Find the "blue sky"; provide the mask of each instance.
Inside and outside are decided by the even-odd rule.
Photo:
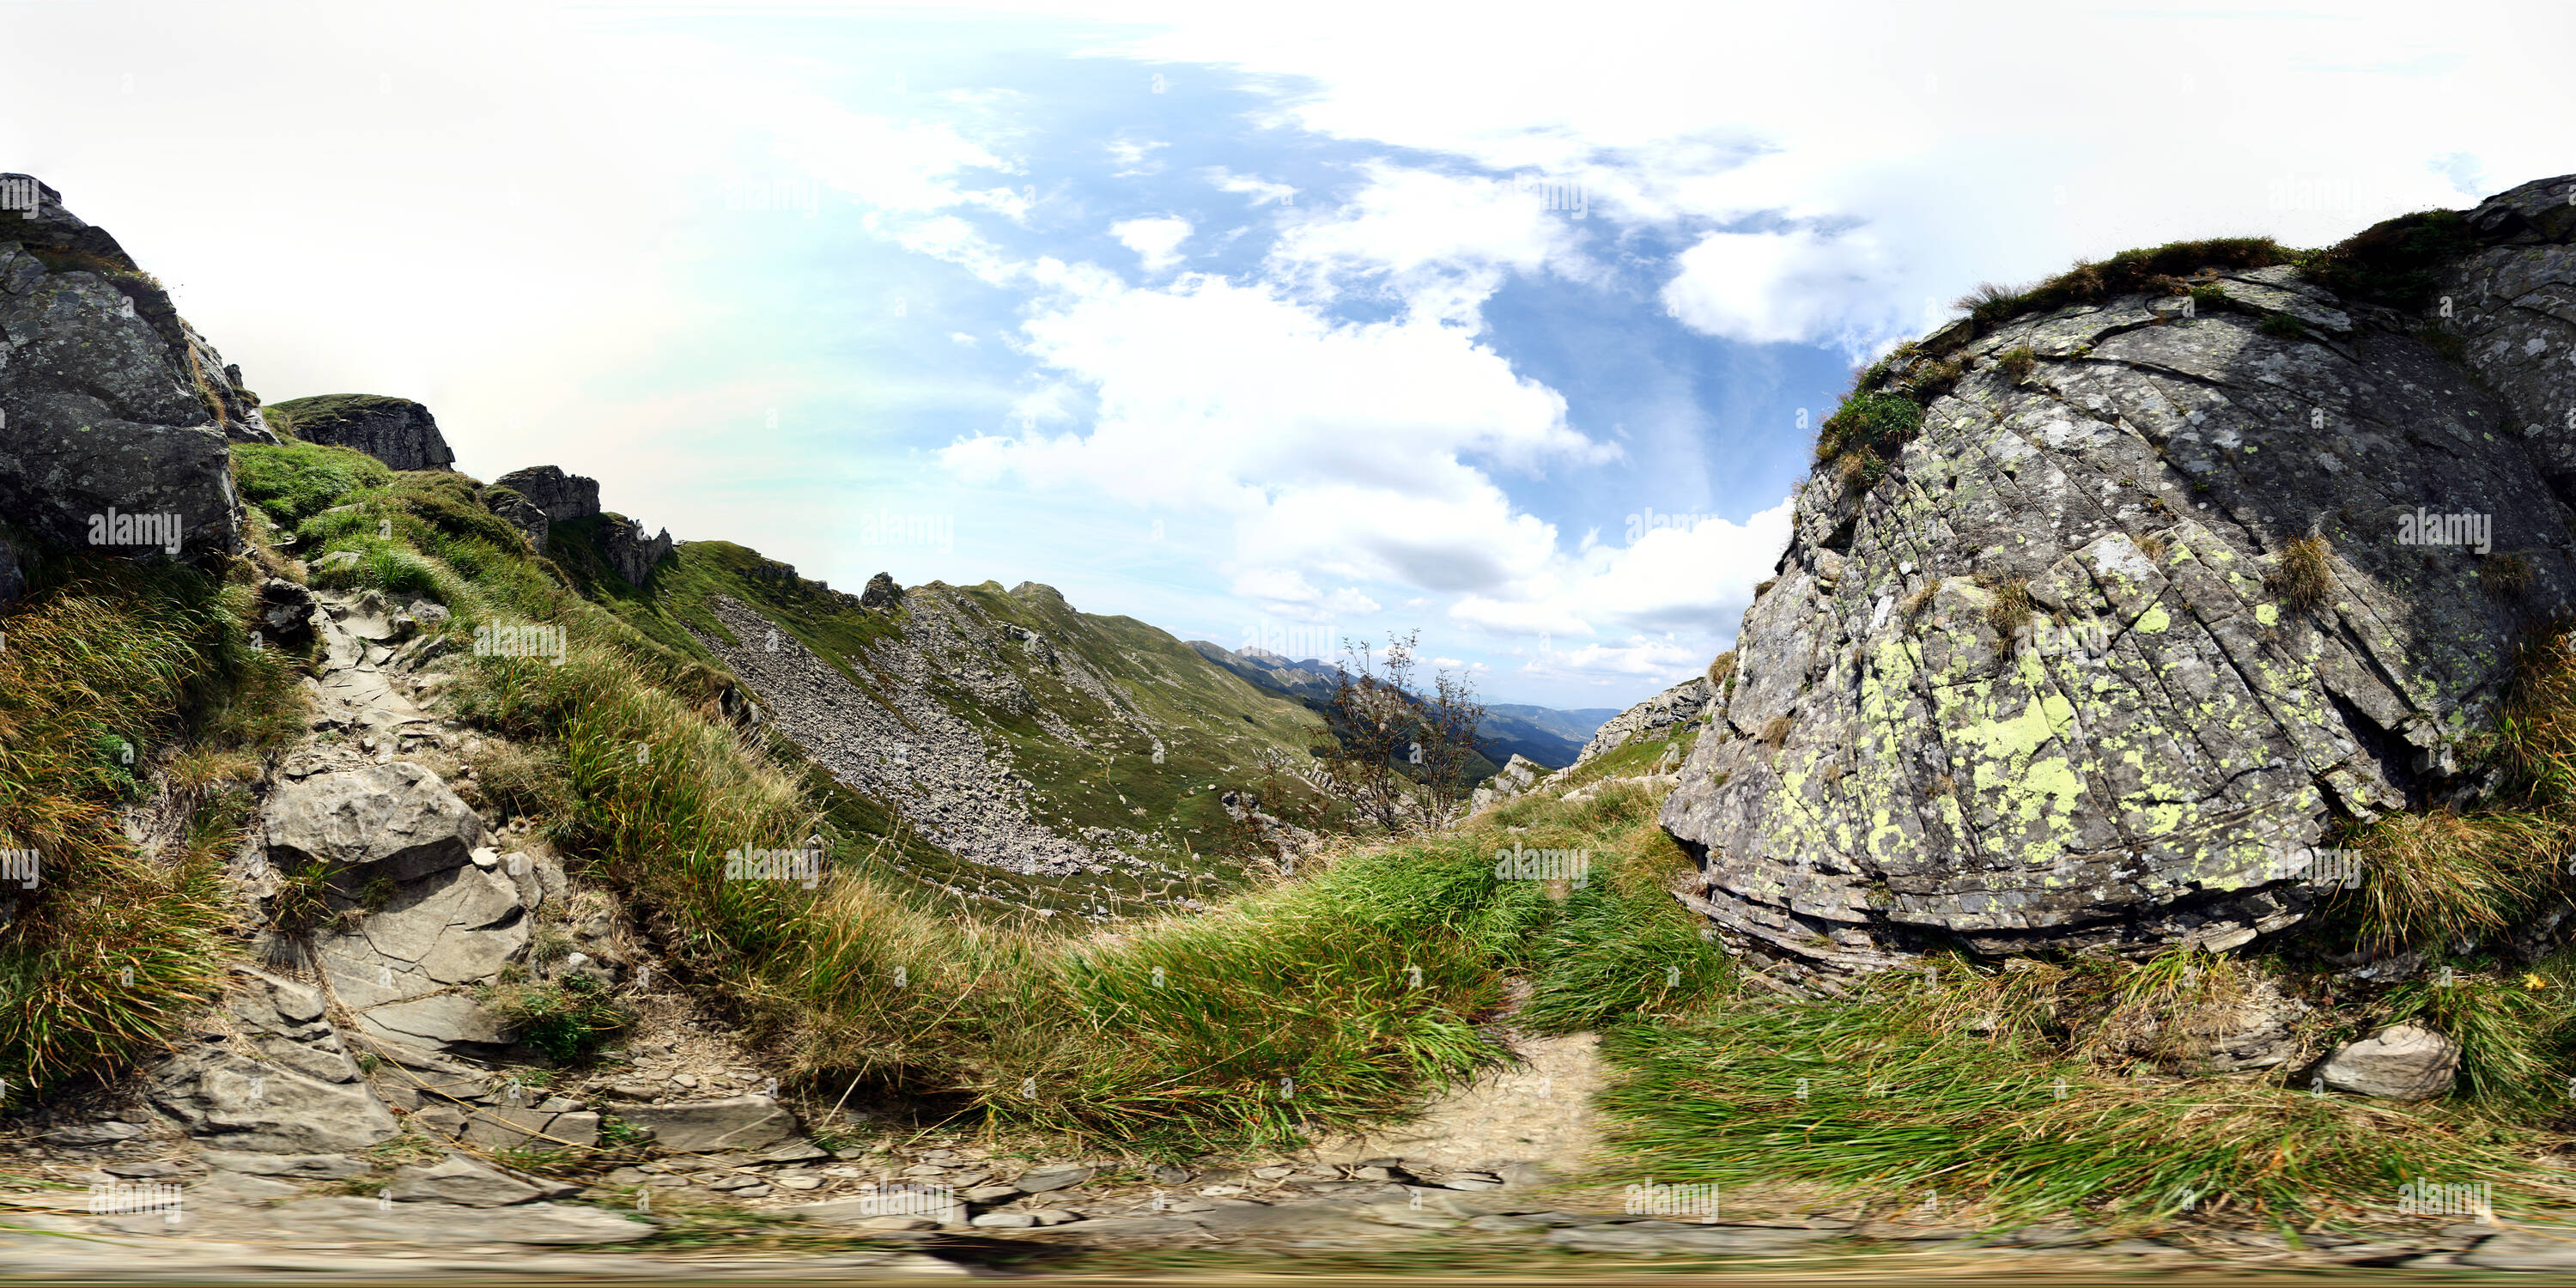
[[[237,7],[142,5],[0,7],[0,44],[24,59],[20,108],[0,109],[0,167],[34,171],[122,238],[265,396],[369,390],[429,403],[472,474],[548,462],[602,479],[608,504],[686,539],[735,539],[852,590],[879,569],[905,582],[1047,581],[1086,611],[1130,614],[1180,635],[1306,654],[1408,628],[1495,701],[1620,706],[1694,672],[1724,646],[1786,537],[1784,500],[1854,362],[1949,315],[1943,303],[1981,280],[2022,281],[2127,245],[2246,230],[2317,244],[2392,214],[2567,170],[2569,18],[2547,7],[2469,5],[2432,30],[2398,7],[2082,8],[1763,10],[1617,4],[1521,13],[1379,4],[1275,8],[1037,5],[927,11],[848,4]]]

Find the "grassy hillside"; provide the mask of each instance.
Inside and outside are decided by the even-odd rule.
[[[553,559],[575,589],[656,642],[714,667],[720,663],[695,632],[738,643],[709,606],[716,596],[729,596],[752,607],[882,702],[891,703],[895,681],[883,659],[913,644],[907,633],[915,614],[935,605],[987,636],[1001,640],[1010,626],[1037,633],[1055,653],[1077,659],[1126,699],[1118,710],[1017,646],[977,651],[978,663],[1010,671],[1031,694],[1039,711],[1081,732],[1086,747],[1052,736],[1038,714],[986,710],[964,688],[934,684],[932,691],[950,711],[982,730],[989,746],[1005,747],[1011,766],[1034,783],[1034,811],[1039,820],[1068,836],[1090,827],[1130,828],[1153,836],[1141,852],[1206,874],[1211,895],[1239,885],[1238,866],[1199,864],[1196,855],[1239,855],[1247,846],[1219,804],[1223,793],[1259,780],[1265,755],[1303,760],[1324,726],[1311,712],[1217,667],[1165,632],[1134,619],[1079,613],[1050,588],[1029,584],[1007,592],[995,581],[961,588],[935,582],[912,590],[891,614],[868,610],[746,547],[722,541],[685,542],[636,588],[616,574],[599,548],[597,519],[556,524],[548,542]],[[906,859],[935,884],[1017,891],[1046,904],[1050,883],[916,853]],[[1111,879],[1072,884],[1110,898],[1131,894]],[[1310,796],[1301,785],[1273,788]]]

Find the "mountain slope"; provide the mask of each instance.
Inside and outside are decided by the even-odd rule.
[[[1240,882],[1243,863],[1270,850],[1229,816],[1221,797],[1266,776],[1270,764],[1303,764],[1324,723],[1301,705],[1220,668],[1164,632],[1130,618],[1083,614],[1043,584],[895,587],[882,578],[865,597],[844,594],[738,544],[716,541],[682,543],[634,586],[614,569],[596,530],[579,521],[554,524],[547,550],[584,593],[655,638],[731,673],[760,700],[776,732],[827,775],[854,810],[875,806],[920,843],[900,861],[954,894],[1100,917],[1131,900],[1174,902],[1217,896]]]

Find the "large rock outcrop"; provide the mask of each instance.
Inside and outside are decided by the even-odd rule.
[[[595,517],[600,550],[608,563],[628,584],[642,587],[653,567],[676,547],[667,530],[648,537],[642,525],[622,515],[602,510],[598,481],[550,465],[525,468],[501,476],[485,491],[485,503],[494,513],[519,528],[535,548],[545,551],[557,525]]]
[[[364,452],[396,470],[450,470],[454,457],[428,408],[411,400],[377,395],[337,394],[292,399],[275,404],[272,409],[282,414],[290,431],[302,441],[341,446]]]
[[[2523,624],[2576,594],[2576,489],[2576,259],[2562,178],[2492,198],[2468,217],[2481,249],[2449,264],[2431,317],[2335,296],[2287,267],[2204,273],[2184,284],[1942,333],[1887,369],[1889,382],[1957,362],[1962,369],[1879,479],[1821,470],[1798,491],[1792,543],[1742,623],[1735,685],[1661,817],[1701,863],[1705,888],[1682,897],[1785,975],[1870,969],[1937,943],[1997,954],[2094,945],[2140,951],[2183,940],[2226,950],[2301,919],[2308,897],[2283,858],[2318,841],[2329,821],[2469,795],[2457,746],[2493,713]]]
[[[231,441],[276,442],[235,369],[177,315],[165,291],[107,233],[64,210],[57,192],[26,175],[0,175],[10,208],[0,212],[0,513],[39,542],[150,557],[195,558],[239,549],[242,512],[228,469]],[[15,578],[0,573],[0,591]]]

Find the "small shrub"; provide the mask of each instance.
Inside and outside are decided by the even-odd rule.
[[[2330,547],[2322,536],[2308,536],[2289,541],[2281,553],[2278,566],[2267,578],[2267,584],[2274,594],[2300,612],[2311,611],[2326,604],[2330,597],[2333,583]]]
[[[326,863],[316,859],[293,871],[280,870],[278,887],[271,906],[271,917],[277,927],[290,933],[305,933],[318,926],[331,915],[327,899],[331,889],[332,872]]]
[[[2346,298],[2411,311],[2427,307],[2439,290],[2442,268],[2477,249],[2477,238],[2460,211],[2428,210],[2385,220],[2328,249],[2310,254],[2300,263],[2301,276]]]
[[[2519,603],[2528,598],[2535,582],[2535,569],[2527,558],[2517,553],[2508,553],[2487,558],[2480,572],[2481,587],[2490,598],[2507,603]]]
[[[1783,746],[1793,724],[1789,716],[1783,715],[1774,717],[1763,726],[1757,740],[1762,744],[1776,749]]]
[[[2027,346],[2020,346],[1999,354],[1996,360],[1999,369],[2010,383],[2017,385],[2027,380],[2035,368],[2037,360],[2035,352]]]
[[[2014,313],[2025,296],[2027,288],[2015,288],[1988,282],[1980,284],[1953,302],[1953,307],[1968,313],[1982,324]]]
[[[1706,673],[1714,696],[1721,701],[1731,692],[1737,665],[1737,654],[1733,649],[1716,656],[1709,665]]]
[[[1919,433],[1924,409],[1916,402],[1898,395],[1863,391],[1846,399],[1821,427],[1816,453],[1819,465],[1838,460],[1850,452],[1865,451],[1884,457],[1890,456]]]
[[[1994,587],[1992,598],[1986,610],[1987,621],[2000,637],[2006,648],[2016,648],[2034,613],[2034,604],[2026,579],[2016,577],[2003,581]]]
[[[2188,292],[2195,313],[2215,312],[2222,309],[2228,304],[2225,290],[2213,283],[2191,285]]]
[[[558,982],[502,985],[488,988],[483,999],[505,1026],[515,1029],[519,1040],[556,1060],[568,1062],[584,1059],[634,1020],[633,1012],[610,993],[608,985],[593,975],[569,975]]]

